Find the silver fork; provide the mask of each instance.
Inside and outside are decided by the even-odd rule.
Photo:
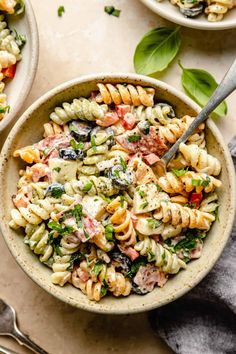
[[[195,132],[196,128],[208,118],[209,114],[213,112],[216,107],[228,96],[236,89],[236,60],[235,60],[222,80],[219,85],[213,93],[206,105],[204,106],[198,115],[184,133],[175,143],[156,164],[155,167],[156,171],[159,176],[166,174],[166,169],[167,165],[178,150],[181,143],[186,141],[189,137],[191,135]]]
[[[49,354],[36,344],[27,336],[21,332],[17,326],[16,319],[16,313],[14,309],[10,306],[6,304],[3,300],[0,299],[0,335],[4,335],[11,336],[18,341],[19,344],[24,345],[34,352],[38,354]],[[6,350],[8,350],[8,353],[3,351],[4,354],[11,354],[11,351],[3,347]]]

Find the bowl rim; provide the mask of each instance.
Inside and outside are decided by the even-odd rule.
[[[30,0],[25,0],[25,11],[23,16],[27,17],[31,39],[30,44],[32,49],[31,52],[31,58],[30,63],[28,69],[28,74],[27,79],[24,84],[21,91],[21,95],[14,108],[14,110],[10,111],[0,122],[0,134],[13,122],[16,117],[19,113],[29,93],[34,81],[36,74],[38,65],[39,53],[39,37],[37,24],[35,16],[32,5],[31,6]],[[24,60],[24,55],[21,59]]]
[[[202,20],[196,19],[187,18],[183,16],[182,15],[183,19],[177,17],[173,14],[168,12],[165,8],[162,8],[161,3],[157,1],[155,4],[154,0],[138,0],[141,2],[145,5],[151,10],[160,16],[166,19],[179,25],[195,29],[204,30],[210,30],[214,31],[221,30],[225,30],[229,29],[236,28],[236,17],[235,20],[224,20],[216,22],[211,22]],[[168,0],[164,0],[162,1],[166,1]]]
[[[197,285],[210,271],[220,256],[229,238],[233,224],[235,212],[235,201],[236,197],[235,182],[235,174],[232,159],[228,149],[220,132],[212,120],[208,120],[207,124],[215,136],[222,149],[224,157],[228,167],[228,173],[231,184],[230,203],[230,208],[232,208],[232,213],[228,217],[228,222],[224,232],[225,237],[212,258],[210,264],[203,269],[194,279],[191,279],[191,285],[184,284],[182,288],[170,299],[168,297],[158,304],[154,303],[125,307],[122,309],[117,309],[116,306],[112,308],[103,304],[94,306],[93,301],[86,304],[81,304],[70,297],[54,290],[49,282],[44,282],[34,273],[28,268],[9,241],[7,236],[8,228],[3,221],[4,209],[0,204],[0,227],[2,234],[9,249],[14,258],[26,274],[38,285],[49,293],[62,301],[80,309],[86,310],[92,312],[106,314],[128,314],[148,311],[167,304],[177,299],[182,296]],[[142,75],[130,73],[97,73],[86,75],[63,83],[55,87],[36,100],[22,115],[17,121],[5,141],[0,157],[0,176],[2,176],[8,156],[12,154],[11,147],[12,141],[20,128],[34,111],[36,109],[55,95],[79,84],[94,80],[99,81],[110,79],[111,80],[135,80],[144,81],[143,85],[154,85],[166,90],[178,98],[191,108],[197,112],[201,110],[199,106],[183,93],[171,86],[161,81]],[[2,183],[3,179],[0,177],[0,194],[3,189]]]

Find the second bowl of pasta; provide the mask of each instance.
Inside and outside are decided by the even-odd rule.
[[[190,99],[165,83],[136,74],[100,74],[77,79],[66,83],[50,91],[33,104],[16,123],[3,148],[0,173],[0,196],[6,203],[0,207],[1,229],[12,254],[30,277],[51,294],[74,306],[91,311],[106,313],[128,313],[144,311],[166,304],[182,295],[198,283],[210,270],[220,255],[230,234],[234,215],[234,171],[229,153],[218,130],[212,121],[202,124],[185,144],[181,144],[179,151],[169,165],[165,176],[157,176],[156,163],[193,121],[199,109]]]

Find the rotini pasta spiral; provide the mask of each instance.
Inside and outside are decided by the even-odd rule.
[[[77,99],[74,99],[71,104],[67,103],[63,103],[61,107],[56,107],[54,111],[50,115],[50,119],[59,125],[63,125],[68,122],[75,119],[79,119],[84,120],[93,121],[104,118],[106,111],[107,113],[108,107],[105,105],[98,105],[95,101],[91,101],[85,98],[81,98]]]
[[[39,162],[40,160],[40,153],[39,149],[38,149],[33,146],[26,146],[26,147],[19,149],[15,150],[13,154],[14,157],[19,157],[24,161],[30,164]]]
[[[218,159],[214,157],[209,154],[204,150],[193,144],[191,145],[187,145],[183,143],[181,143],[179,149],[183,156],[187,164],[187,165],[192,167],[198,172],[208,173],[210,175],[219,175],[219,174],[221,170],[221,165]]]
[[[184,175],[177,177],[173,172],[167,172],[166,175],[159,178],[158,181],[159,186],[166,192],[171,194],[180,193],[184,194],[191,192],[195,189],[197,193],[198,193],[204,190],[207,193],[214,191],[216,187],[217,188],[221,187],[222,184],[221,181],[215,178],[204,173],[197,173],[192,171],[187,171]]]
[[[162,201],[160,204],[160,207],[155,211],[154,216],[157,220],[161,220],[165,223],[170,223],[175,226],[180,226],[183,228],[187,227],[192,229],[193,228],[197,228],[201,230],[208,230],[211,224],[215,219],[214,215],[194,209],[188,207],[184,207],[180,204]]]
[[[174,113],[172,108],[168,105],[162,104],[163,105],[157,104],[153,107],[146,107],[142,105],[135,107],[133,107],[132,112],[135,116],[138,121],[147,120],[151,123],[151,125],[157,126],[164,125],[164,126],[172,121]],[[171,119],[170,117],[169,115],[171,115]]]
[[[78,180],[75,180],[70,182],[66,182],[64,186],[65,190],[65,192],[69,195],[74,196],[72,195],[85,192],[89,195],[97,195],[102,194],[109,197],[119,192],[118,191],[113,185],[112,182],[109,178],[102,176],[98,177],[94,176],[80,176]]]
[[[47,262],[48,260],[51,256],[53,252],[53,247],[50,245],[49,240],[49,232],[47,231],[44,223],[37,225],[27,224],[25,230],[26,236],[25,234],[24,242],[29,245],[30,249],[33,250],[35,254],[40,255],[40,261],[43,262]]]
[[[159,133],[161,138],[166,142],[168,142],[172,144],[176,142],[179,137],[183,134],[194,120],[196,118],[194,118],[187,115],[181,119],[173,118],[171,122],[164,126],[160,126],[159,129]],[[199,131],[202,131],[204,128],[204,124],[201,124],[198,128]]]
[[[135,86],[128,84],[129,85],[119,84],[115,85],[98,83],[97,85],[99,90],[99,94],[97,95],[96,100],[99,103],[103,102],[106,104],[111,104],[113,101],[117,105],[122,103],[130,105],[132,104],[135,106],[143,105],[146,106],[153,106],[154,100],[153,102],[155,90],[152,88],[144,88],[140,86]]]
[[[135,249],[140,252],[141,255],[146,256],[147,256],[147,260],[150,262],[154,262],[157,267],[161,268],[163,272],[171,274],[175,274],[178,273],[181,268],[185,269],[187,267],[186,266],[185,262],[180,259],[176,254],[173,254],[168,250],[158,243],[157,243],[152,239],[148,237],[146,237],[141,241],[140,241],[135,245]]]
[[[7,28],[7,24],[4,20],[4,16],[2,15],[0,15],[0,50],[5,51],[6,51],[11,54],[15,57],[16,61],[19,61],[21,58],[20,50],[16,42],[14,37],[10,34],[10,30]]]
[[[118,197],[112,201],[106,208],[108,212],[112,214],[113,215],[109,218],[114,227],[115,235],[116,239],[118,240],[126,246],[134,245],[136,242],[136,234],[131,218],[131,214],[129,210],[127,208],[127,203],[125,200],[122,206],[120,197]]]
[[[212,213],[216,211],[217,210],[219,206],[218,201],[218,197],[216,193],[212,193],[203,200],[200,206],[199,210],[203,212]]]
[[[209,22],[214,22],[222,20],[224,16],[228,11],[228,10],[233,8],[235,6],[233,0],[207,0],[207,2],[208,6],[205,8],[205,12],[208,16],[207,17]]]
[[[71,271],[69,271],[71,256],[67,255],[61,256],[63,257],[57,256],[56,255],[55,260],[52,266],[53,273],[51,276],[51,280],[53,284],[58,284],[56,285],[64,286],[67,282],[71,281]]]
[[[67,134],[69,134],[69,129],[68,125],[64,125],[62,126],[54,122],[44,123],[44,133],[43,135],[45,138],[49,136],[53,136],[64,133]]]

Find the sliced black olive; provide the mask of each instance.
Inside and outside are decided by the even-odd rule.
[[[203,12],[203,8],[204,8],[203,4],[198,4],[198,5],[191,8],[180,8],[180,12],[186,17],[192,18],[196,17],[202,13]]]
[[[140,121],[137,125],[137,126],[141,133],[145,134],[145,135],[149,134],[150,128],[150,124],[149,122],[144,120],[145,121]]]
[[[72,136],[78,141],[85,142],[90,140],[90,134],[93,128],[90,124],[79,121],[71,121],[69,125],[69,129],[70,131]]]
[[[77,149],[79,150],[75,150],[68,148],[64,148],[59,150],[59,155],[62,159],[67,160],[72,160],[83,159],[85,155],[84,151]]]
[[[176,117],[175,112],[173,108],[170,104],[166,103],[161,103],[163,102],[159,103],[155,106],[160,106],[162,108],[168,106],[170,110],[170,112],[166,115],[170,118],[174,118]]]
[[[118,251],[114,251],[109,254],[110,257],[113,262],[114,266],[123,273],[127,273],[130,271],[132,263],[130,259],[124,254],[120,252],[117,250]]]
[[[129,188],[129,187],[132,183],[132,173],[128,171],[124,171],[124,169],[122,165],[116,165],[109,169],[107,173],[107,177],[111,179],[114,186],[120,189],[121,190],[125,190]]]
[[[65,193],[65,190],[63,185],[59,183],[54,183],[50,185],[49,185],[46,190],[45,193],[46,196],[51,196],[55,198],[60,198],[63,193]]]
[[[140,295],[144,295],[148,293],[150,291],[146,290],[148,289],[142,288],[139,286],[133,281],[132,282],[132,291],[137,294]]]

